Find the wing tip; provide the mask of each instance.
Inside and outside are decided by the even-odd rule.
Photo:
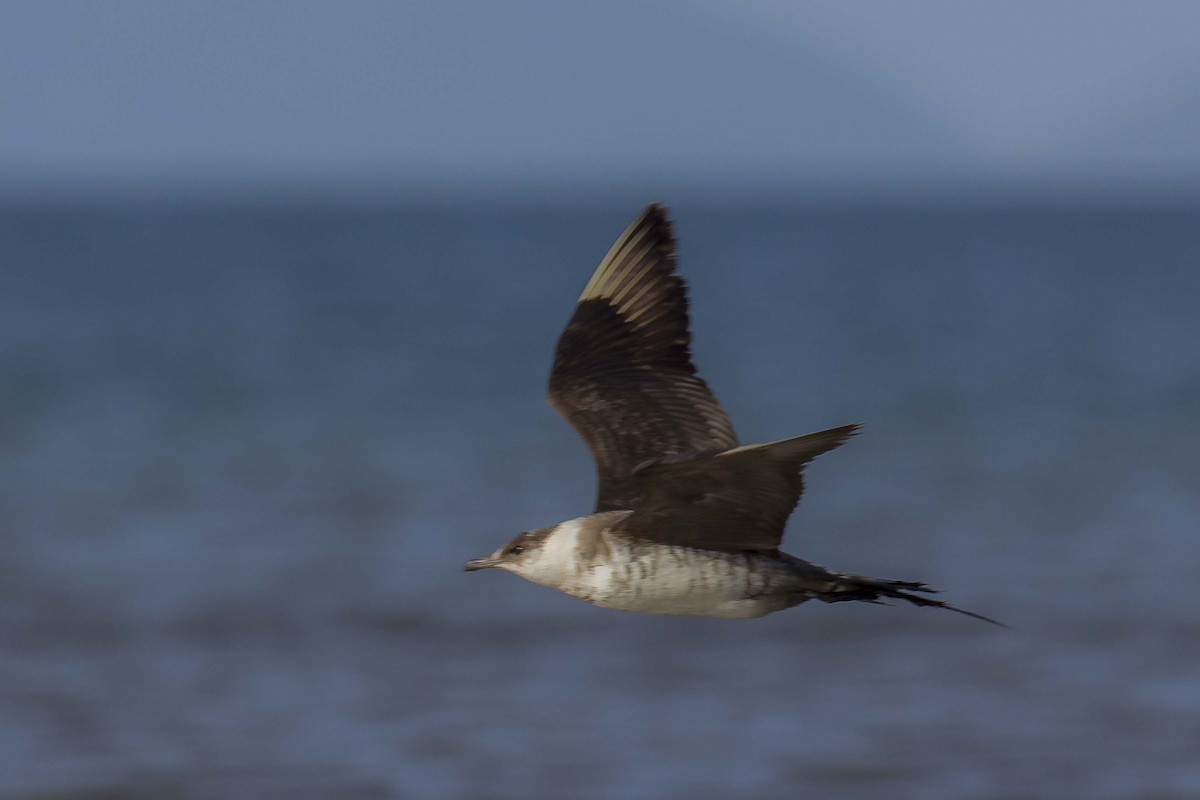
[[[656,263],[662,266],[656,271],[661,277],[674,276],[678,279],[677,268],[677,241],[674,234],[673,223],[665,206],[657,200],[648,204],[617,238],[597,267],[579,297],[579,301],[596,297],[605,297],[628,289],[631,271],[636,273],[639,264]],[[630,248],[634,242],[651,241],[649,250],[638,257],[630,258]],[[638,282],[648,276],[644,274],[637,275],[633,282]]]
[[[801,466],[821,455],[837,448],[859,433],[862,427],[859,422],[845,425],[792,438],[739,446],[718,454],[722,457],[755,451],[762,453],[771,458],[787,460],[802,459]]]
[[[861,433],[864,425],[856,422],[833,428],[810,435],[814,437],[827,438],[828,443],[828,449],[823,452],[838,448]]]
[[[653,218],[656,222],[660,222],[670,224],[672,221],[669,215],[669,211],[662,201],[656,199],[647,204],[639,216],[638,221],[647,220]]]
[[[836,435],[840,433],[842,437],[842,441],[846,441],[861,434],[864,428],[864,423],[856,422],[833,428],[829,432]]]

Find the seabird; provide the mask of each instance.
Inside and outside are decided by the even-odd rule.
[[[675,242],[665,209],[656,202],[645,209],[614,243],[586,285],[558,343],[549,383],[549,402],[574,427],[592,451],[600,484],[594,513],[520,534],[487,557],[466,562],[466,571],[499,568],[602,607],[636,612],[739,618],[755,618],[815,599],[826,602],[904,600],[916,605],[949,609],[990,623],[995,621],[926,596],[935,590],[920,582],[881,579],[832,571],[779,550],[786,522],[802,496],[804,467],[816,457],[842,445],[860,429],[857,423],[764,444],[740,445],[728,417],[691,361],[688,304],[684,280],[676,274]]]

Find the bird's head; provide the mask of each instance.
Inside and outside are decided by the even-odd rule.
[[[603,537],[612,527],[629,515],[631,511],[610,511],[573,519],[551,526],[521,533],[487,557],[468,561],[464,568],[468,571],[490,568],[501,568],[536,583],[568,592],[591,568],[596,556],[606,548]]]
[[[552,526],[521,533],[487,557],[474,559],[466,563],[464,568],[467,572],[490,568],[500,568],[528,578],[537,581],[535,575],[546,571],[548,556],[552,555],[547,548],[547,543],[561,526]]]

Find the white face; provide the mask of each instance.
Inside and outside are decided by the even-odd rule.
[[[556,588],[561,588],[572,582],[576,577],[579,569],[578,540],[582,525],[578,521],[572,520],[559,524],[539,545],[515,554],[510,553],[498,566],[535,583]],[[519,540],[515,545],[520,546]]]

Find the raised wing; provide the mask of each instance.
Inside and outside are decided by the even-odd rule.
[[[859,430],[859,425],[848,425],[796,438],[736,448],[731,450],[657,459],[636,468],[634,477],[642,500],[634,512],[622,521],[617,529],[630,535],[665,544],[724,551],[773,550],[779,546],[787,520],[803,494],[803,469],[810,460],[841,445]]]
[[[698,376],[691,360],[685,282],[675,272],[675,243],[664,208],[652,203],[622,234],[599,265],[579,299],[577,307],[558,343],[549,385],[549,403],[570,422],[590,448],[597,466],[599,485],[596,511],[631,509],[638,504],[642,483],[632,478],[634,466],[662,455],[733,447],[738,443],[732,425],[706,383]]]

